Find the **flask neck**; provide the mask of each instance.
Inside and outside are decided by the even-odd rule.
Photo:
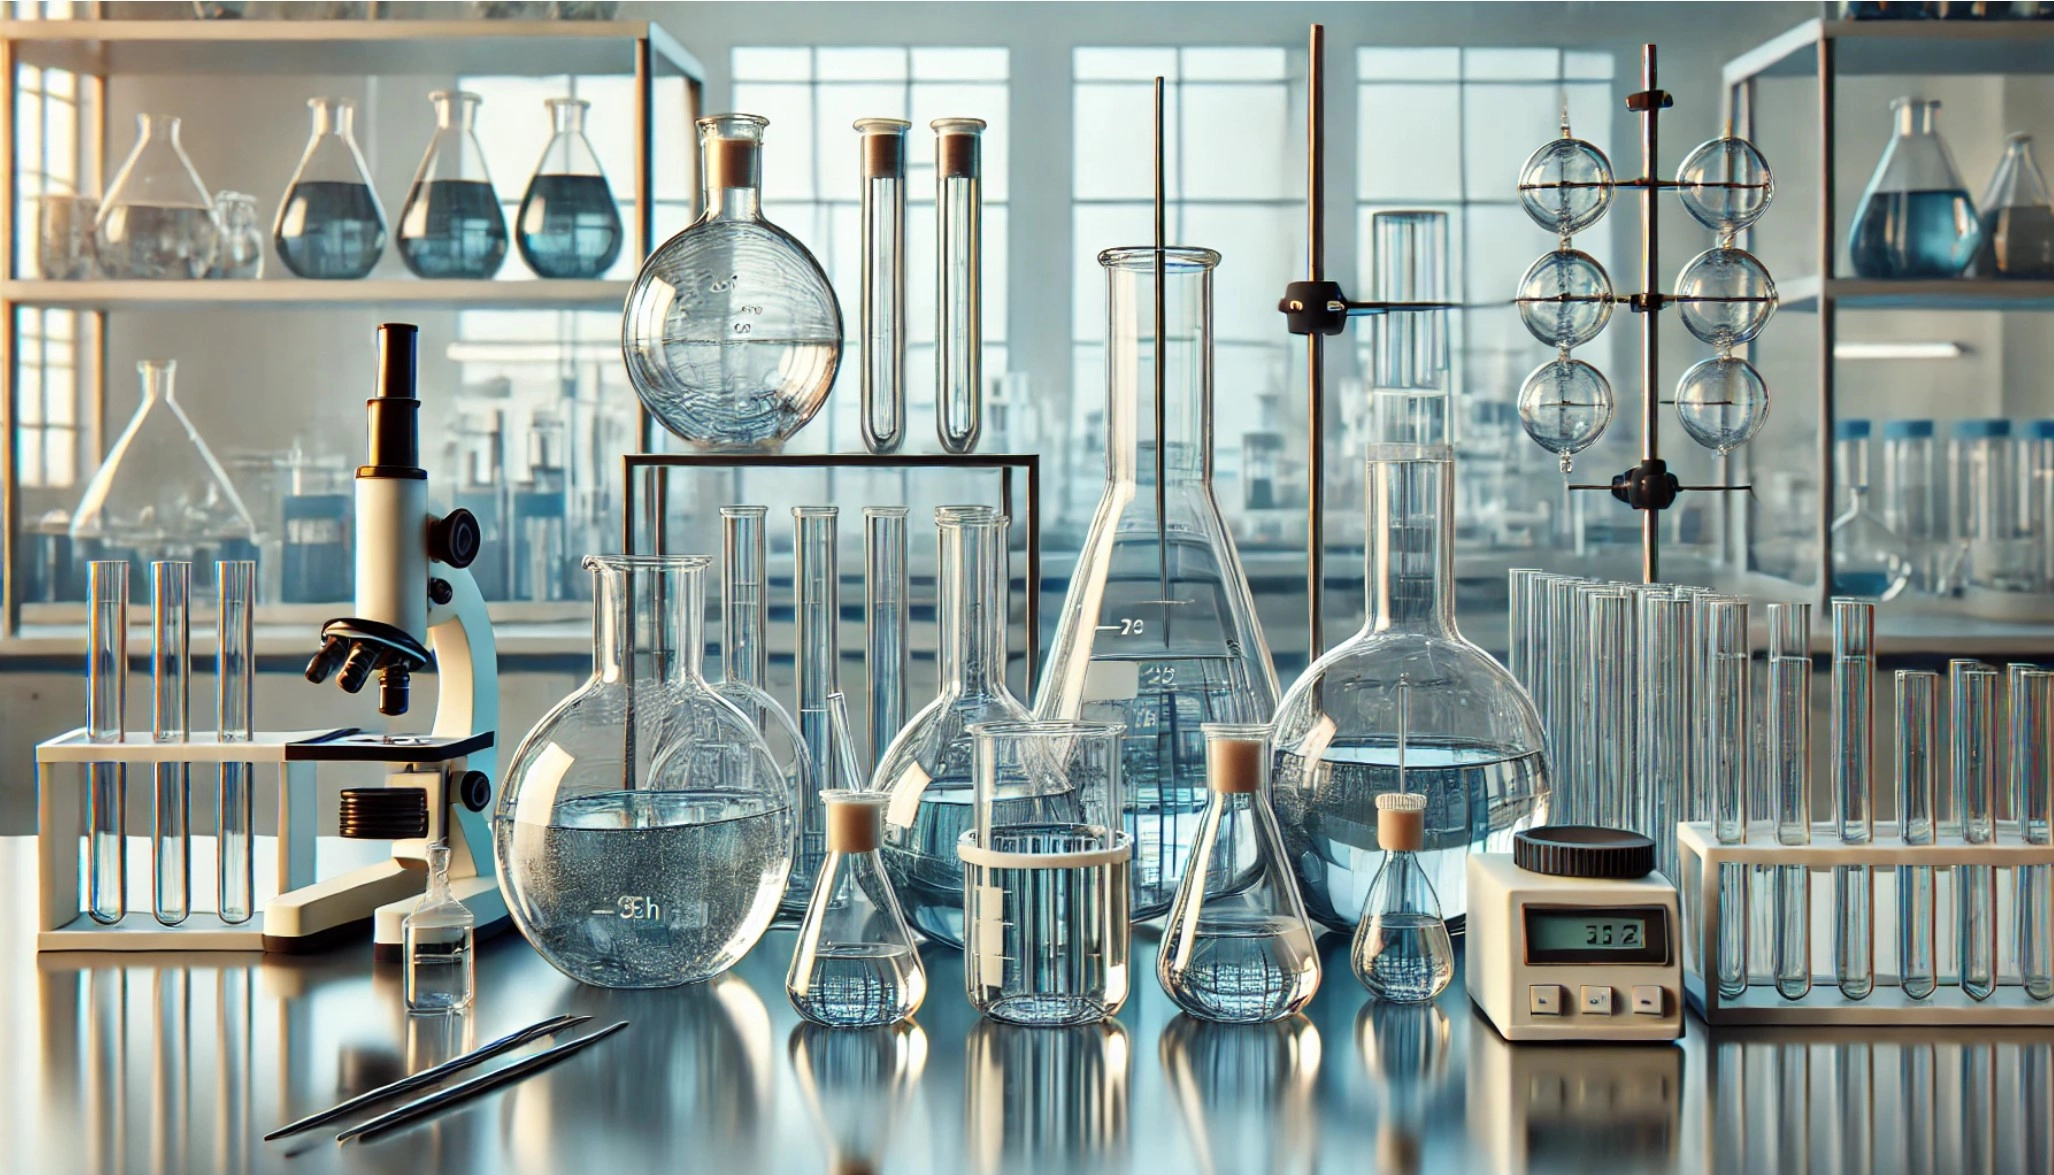
[[[348,139],[353,138],[354,104],[346,100],[317,98],[309,101],[312,135],[317,138],[332,136]]]
[[[1937,134],[1937,115],[1940,104],[1936,101],[1903,100],[1894,105],[1895,134],[1901,138],[1920,135],[1929,136]]]
[[[705,207],[704,220],[753,220],[761,217],[761,143],[753,140],[709,137],[702,144],[701,172],[705,177],[704,199]]]
[[[1366,632],[1401,628],[1455,634],[1451,529],[1453,502],[1452,452],[1445,446],[1386,445],[1374,447],[1368,465],[1369,514],[1366,547]]]
[[[594,677],[607,682],[681,681],[702,678],[703,650],[703,574],[710,560],[697,556],[590,556],[585,567],[595,573]]]
[[[993,511],[981,510],[953,517],[945,510],[938,526],[941,575],[939,588],[940,674],[943,691],[963,695],[987,695],[1004,691],[1006,650],[1007,590],[1005,567],[1007,520]]]
[[[574,99],[551,99],[547,104],[551,111],[555,133],[559,135],[583,135],[589,103]]]
[[[767,597],[764,589],[766,556],[764,507],[736,507],[723,509],[724,561],[721,602],[723,680],[762,689],[767,676]]]
[[[1157,345],[1156,257],[1151,247],[1110,250],[1099,258],[1107,273],[1107,478],[1112,481],[1155,483],[1159,444],[1165,483],[1210,481],[1214,451],[1210,431],[1212,388],[1212,269],[1218,257],[1209,251],[1182,247],[1167,249],[1162,282],[1162,346]],[[1162,374],[1162,410],[1159,430],[1156,395],[1158,363]]]
[[[146,403],[171,401],[174,397],[175,379],[177,364],[175,360],[143,360],[137,366],[142,400]]]
[[[174,148],[181,148],[180,137],[181,118],[172,115],[143,113],[137,115],[138,137],[145,142],[167,143]]]
[[[439,843],[429,847],[427,856],[428,878],[422,902],[422,909],[446,903],[451,900],[449,873],[450,849],[444,844]]]
[[[476,117],[481,101],[478,95],[459,91],[439,91],[429,95],[436,111],[438,131],[460,130],[468,134],[474,130]]]

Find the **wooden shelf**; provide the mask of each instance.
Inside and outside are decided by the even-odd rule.
[[[1834,278],[1823,281],[1814,276],[1806,276],[1779,283],[1779,309],[1796,312],[1817,312],[1822,288],[1838,309],[1908,309],[1942,311],[2025,311],[2054,310],[2054,281],[2025,281],[1969,278],[1925,280]]]
[[[1845,76],[1868,75],[1925,76],[2054,73],[2054,20],[1960,21],[1917,20],[1833,21],[1815,19],[1804,23],[1727,63],[1722,74],[1728,87],[1751,78],[1815,76],[1818,62],[1816,47],[1823,39],[1834,41],[1836,73]]]
[[[426,280],[401,278],[346,281],[299,280],[85,281],[20,280],[0,283],[0,300],[32,306],[90,309],[272,308],[395,307],[578,309],[621,310],[630,285],[628,281],[587,280]]]

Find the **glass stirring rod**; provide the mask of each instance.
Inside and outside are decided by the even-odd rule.
[[[1940,743],[1938,712],[1939,675],[1933,671],[1899,670],[1895,674],[1897,702],[1896,778],[1899,782],[1899,819],[1901,840],[1908,846],[1929,846],[1935,843],[1937,826],[1937,784]],[[1937,984],[1935,940],[1935,878],[1933,866],[1908,865],[1898,867],[1898,967],[1903,995],[1916,1000],[1930,997]]]
[[[1874,604],[1850,599],[1832,600],[1833,627],[1832,770],[1837,831],[1842,845],[1868,845],[1873,841],[1872,792]],[[1872,869],[1865,865],[1837,866],[1833,872],[1836,982],[1843,996],[1854,1001],[1866,998],[1874,988],[1874,964]]]

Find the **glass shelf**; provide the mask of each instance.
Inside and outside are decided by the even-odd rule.
[[[1867,75],[1920,76],[2054,73],[2054,20],[1954,21],[1920,20],[1839,21],[1810,20],[1727,63],[1722,74],[1728,88],[1754,77],[1794,77],[1815,75],[1818,63],[1816,47],[1823,39],[1834,41],[1834,72],[1844,76]]]
[[[2054,281],[1979,279],[1902,280],[1847,278],[1833,278],[1823,282],[1815,276],[1803,276],[1780,283],[1780,310],[1816,313],[1822,289],[1840,309],[1907,309],[1945,311],[1970,311],[1977,310],[2022,311],[2054,309]]]
[[[0,283],[0,300],[30,306],[96,310],[231,307],[288,309],[306,307],[373,306],[411,306],[514,309],[621,309],[630,283],[622,280],[427,280],[396,278],[347,281],[294,280],[196,281],[19,280]]]

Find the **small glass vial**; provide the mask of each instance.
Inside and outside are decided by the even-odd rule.
[[[420,902],[403,922],[404,997],[409,1014],[437,1014],[462,1011],[472,1006],[475,988],[474,961],[474,916],[450,892],[448,875],[450,851],[446,843],[438,842],[428,848],[429,884]]]
[[[1422,845],[1426,797],[1418,794],[1387,793],[1376,796],[1378,845],[1387,854],[1373,881],[1351,945],[1351,964],[1356,975],[1375,999],[1396,1003],[1432,1002],[1450,983],[1454,968],[1452,943],[1436,891],[1415,857]]]
[[[910,1018],[925,998],[926,977],[909,928],[879,857],[886,793],[828,790],[820,793],[825,809],[827,853],[801,927],[785,985],[792,1007],[807,1021],[832,1028],[861,1028],[894,1024]]]

